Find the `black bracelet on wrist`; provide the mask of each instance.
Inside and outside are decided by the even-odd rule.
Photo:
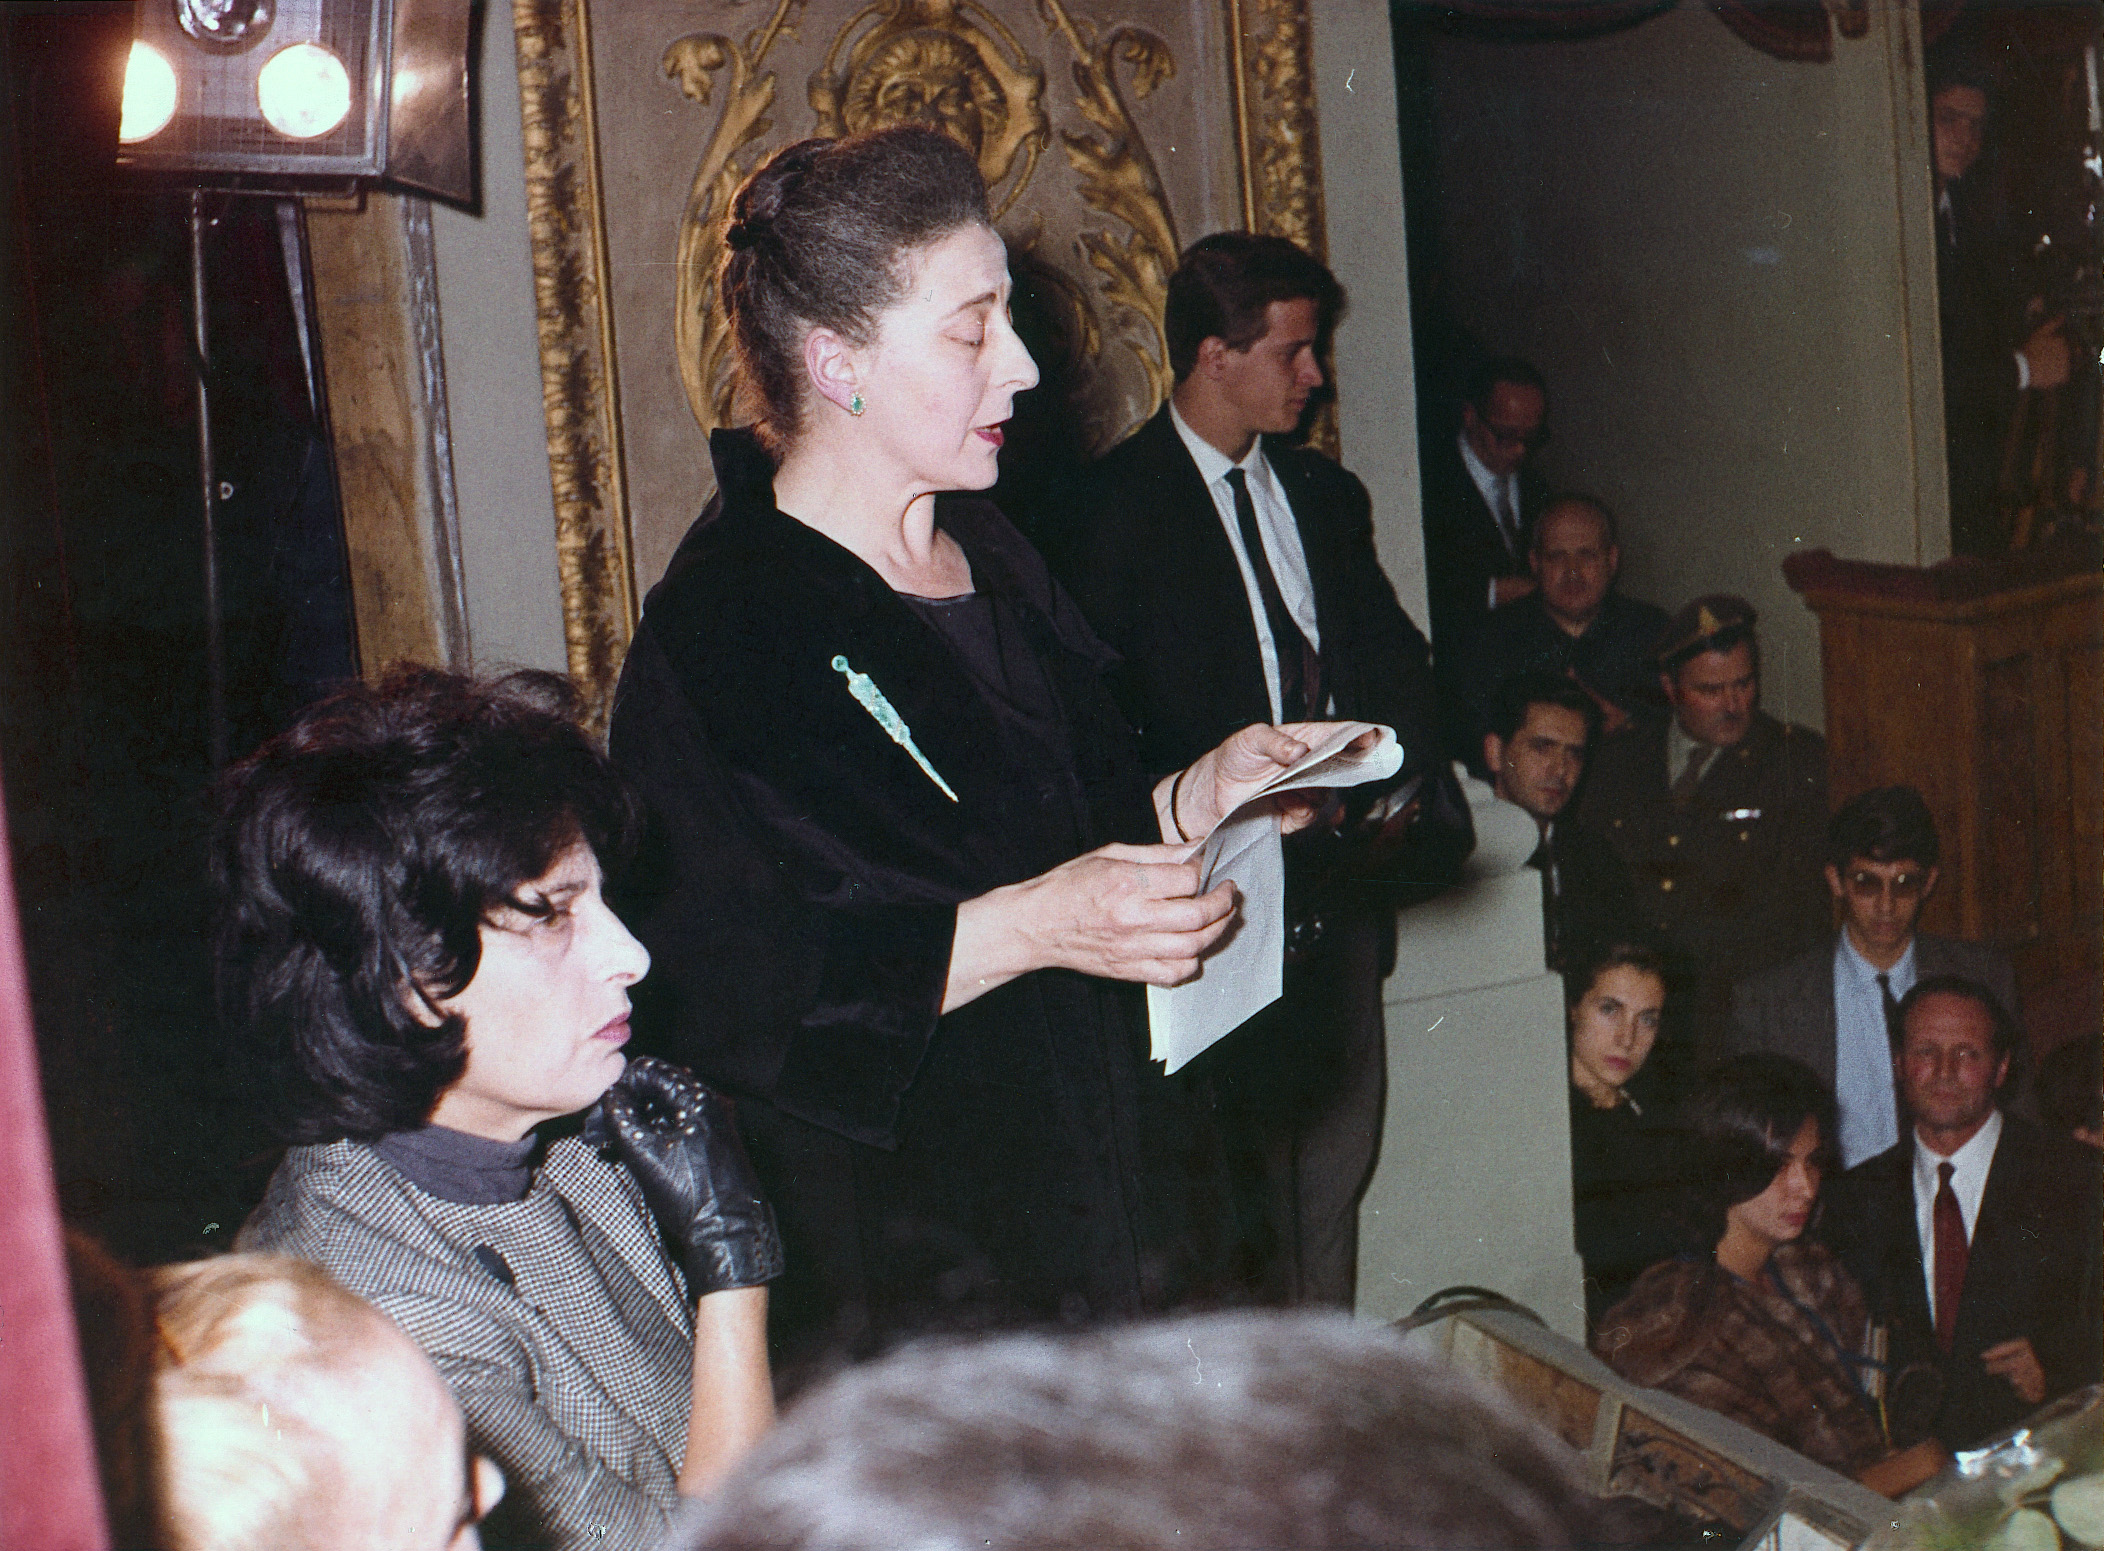
[[[1178,772],[1172,783],[1169,814],[1173,828],[1181,841],[1189,843],[1192,838],[1185,833],[1177,814],[1177,800],[1182,781],[1191,768],[1187,766]]]

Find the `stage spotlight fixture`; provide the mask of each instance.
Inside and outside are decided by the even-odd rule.
[[[348,116],[352,103],[351,81],[340,59],[327,49],[312,43],[295,43],[273,54],[257,74],[257,102],[265,121],[290,139],[309,140],[333,130]]]
[[[177,109],[178,85],[174,69],[160,52],[145,42],[132,43],[124,80],[119,136],[120,143],[130,145],[150,138],[166,127]]]
[[[469,0],[138,0],[134,51],[127,73],[119,164],[196,186],[285,193],[340,191],[377,181],[467,204],[473,197],[468,108]]]

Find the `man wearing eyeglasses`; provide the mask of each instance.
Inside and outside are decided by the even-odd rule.
[[[1894,1090],[1892,1013],[1917,981],[1955,974],[1988,987],[2008,1010],[2017,1008],[2013,972],[2007,956],[1989,946],[1916,933],[1916,921],[1939,876],[1940,845],[1931,813],[1916,789],[1901,785],[1868,790],[1845,805],[1829,823],[1824,874],[1842,922],[1833,941],[1737,985],[1733,1010],[1737,1046],[1786,1053],[1813,1068],[1836,1090],[1841,1162],[1845,1169],[1896,1146],[1903,1128],[1899,1101]]]
[[[1530,532],[1549,492],[1527,462],[1547,439],[1548,400],[1544,380],[1532,365],[1514,356],[1490,359],[1474,371],[1466,385],[1459,432],[1451,440],[1434,437],[1422,448],[1421,488],[1435,674],[1446,747],[1467,750],[1479,736],[1467,711],[1466,654],[1491,610],[1532,594],[1538,586],[1528,564]]]

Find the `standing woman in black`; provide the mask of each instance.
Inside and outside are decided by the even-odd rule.
[[[645,1037],[737,1094],[743,1131],[779,1215],[790,1269],[772,1298],[774,1346],[783,1362],[873,1349],[917,1330],[1122,1316],[1231,1293],[1231,1231],[1210,1127],[1148,1060],[1142,983],[1184,981],[1233,918],[1230,889],[1201,894],[1183,846],[1306,748],[1292,730],[1252,726],[1149,792],[1127,729],[1100,679],[1109,657],[1028,544],[988,502],[936,494],[990,487],[1012,401],[1038,374],[1010,323],[1007,261],[972,157],[940,133],[905,127],[785,148],[736,196],[721,286],[756,427],[712,436],[718,491],[650,595],[615,701],[611,750],[651,803],[660,876],[640,886],[629,913],[662,969]]]

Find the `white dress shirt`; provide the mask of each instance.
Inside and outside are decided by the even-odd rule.
[[[1260,437],[1238,465],[1189,427],[1171,400],[1171,421],[1206,483],[1241,574],[1254,623],[1274,724],[1283,718],[1278,658],[1261,592],[1241,538],[1233,491],[1224,477],[1232,468],[1241,467],[1254,507],[1259,535],[1283,602],[1310,645],[1319,652],[1321,646],[1311,580],[1296,521],[1287,498],[1263,452]],[[1310,707],[1310,717],[1321,717],[1327,707]]]
[[[2001,1113],[1996,1108],[1975,1135],[1949,1157],[1932,1152],[1916,1134],[1914,1153],[1914,1193],[1924,1278],[1932,1325],[1936,1317],[1936,1288],[1933,1208],[1939,1185],[1939,1165],[1947,1161],[1953,1165],[1952,1190],[1957,1200],[1968,1244],[1973,1240],[1980,1203],[2003,1125]]]
[[[1898,1144],[1900,1133],[1894,1086],[1892,1052],[1876,970],[1854,947],[1844,929],[1834,952],[1833,983],[1836,1019],[1835,1089],[1839,1112],[1839,1147],[1841,1166],[1847,1169]],[[1916,980],[1915,946],[1912,940],[1887,976],[1894,999],[1904,998]]]
[[[1518,478],[1516,473],[1499,475],[1487,468],[1477,457],[1464,432],[1457,438],[1464,466],[1493,517],[1508,551],[1517,559],[1523,559],[1518,532],[1520,518]],[[1488,607],[1497,607],[1496,578],[1491,578],[1486,600]],[[1501,508],[1500,491],[1505,503],[1502,508],[1512,525],[1509,530],[1496,521]]]

